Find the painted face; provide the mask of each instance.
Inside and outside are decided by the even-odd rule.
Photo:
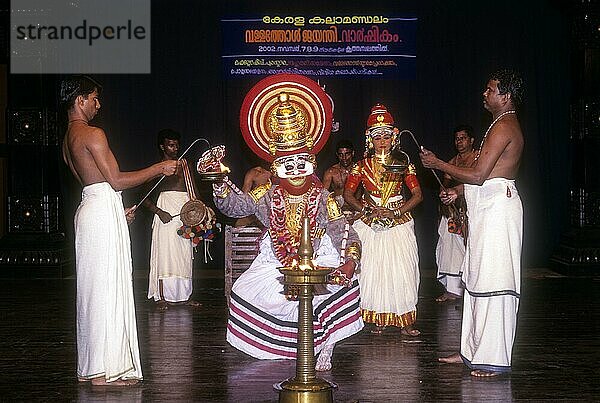
[[[163,143],[161,146],[161,150],[163,151],[164,155],[170,159],[177,159],[179,150],[179,142],[178,140],[170,139],[164,139]]]
[[[466,152],[471,150],[473,146],[474,139],[470,137],[469,136],[466,131],[462,130],[463,131],[456,132],[455,135],[455,144],[456,150],[460,153]]]
[[[372,135],[371,139],[374,147],[375,154],[383,154],[387,153],[391,151],[393,138],[393,134],[389,132],[384,133]]]
[[[340,163],[343,167],[348,167],[352,164],[354,153],[354,151],[348,148],[339,148],[336,153],[336,155]]]
[[[276,174],[277,177],[284,179],[289,179],[293,181],[313,174],[315,163],[315,156],[308,153],[302,153],[278,158],[273,161],[273,170]]]

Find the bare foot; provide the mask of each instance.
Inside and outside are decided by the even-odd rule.
[[[319,355],[316,362],[315,371],[327,371],[331,370],[332,366],[331,361],[332,354],[335,344],[331,345],[325,345]]]
[[[164,311],[168,309],[168,302],[164,300],[160,300],[156,302],[157,309],[161,311]]]
[[[438,362],[444,363],[455,364],[463,363],[463,361],[460,355],[461,354],[456,353],[449,356],[444,357],[440,357],[438,358]]]
[[[470,374],[475,377],[492,377],[497,376],[501,374],[500,372],[487,371],[481,370],[472,370]]]
[[[90,379],[80,377],[78,377],[78,382],[88,382],[92,380]]]
[[[420,335],[422,333],[411,325],[401,329],[401,334],[407,336],[415,337]]]
[[[374,334],[381,335],[383,332],[385,328],[385,326],[376,326],[375,328],[371,330],[371,333]]]
[[[457,295],[446,291],[441,295],[434,300],[437,302],[441,302],[452,301],[456,300],[460,298],[461,297]]]
[[[126,380],[120,379],[110,382],[106,382],[105,378],[101,377],[97,378],[93,378],[91,381],[93,386],[108,386],[106,387],[116,386],[120,387],[121,386],[132,386],[137,384],[141,381],[137,379],[128,379]]]

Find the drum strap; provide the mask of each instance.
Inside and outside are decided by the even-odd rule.
[[[187,193],[190,200],[196,200],[195,190],[191,173],[189,169],[189,167],[186,160],[182,158],[181,162],[181,166],[183,170],[183,172],[185,183]]]

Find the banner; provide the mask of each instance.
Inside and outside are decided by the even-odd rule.
[[[416,71],[416,34],[417,18],[368,15],[346,16],[270,16],[266,15],[261,18],[227,18],[221,20],[223,42],[222,61],[225,78],[240,78],[248,75],[263,76],[281,73],[290,73],[316,77],[324,76],[350,78],[355,77],[372,77],[400,79],[413,79]]]

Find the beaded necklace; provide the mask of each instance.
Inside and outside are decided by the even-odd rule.
[[[517,112],[514,110],[509,110],[502,113],[492,121],[486,132],[483,137],[480,148],[475,159],[475,161],[479,159],[480,154],[486,139],[493,126],[503,117],[509,114],[514,114]]]

